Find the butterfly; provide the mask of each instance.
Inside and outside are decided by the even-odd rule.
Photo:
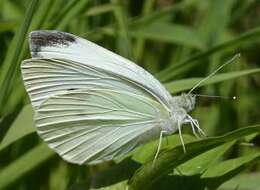
[[[96,164],[126,155],[137,147],[152,140],[160,138],[164,135],[170,135],[179,130],[180,140],[184,146],[180,128],[184,124],[190,124],[194,133],[202,133],[197,120],[192,118],[188,113],[195,107],[195,96],[190,93],[177,96],[172,96],[159,81],[141,67],[130,61],[89,41],[68,33],[57,31],[40,30],[31,32],[29,38],[30,51],[32,58],[23,61],[21,65],[22,77],[34,111],[34,118],[37,133],[48,145],[52,149],[68,162],[79,164]]]

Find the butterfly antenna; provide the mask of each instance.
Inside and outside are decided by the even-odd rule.
[[[211,95],[197,94],[193,94],[194,96],[199,97],[204,97],[215,98],[228,99],[235,100],[238,98],[235,96],[231,97],[229,96],[225,96]]]
[[[240,53],[239,53],[237,54],[233,57],[233,58],[229,60],[225,63],[223,64],[219,67],[213,72],[209,75],[203,79],[199,81],[196,85],[194,85],[188,93],[187,95],[190,95],[192,91],[193,91],[205,81],[212,77],[213,76],[220,70],[227,65],[231,63],[235,60],[240,57]]]

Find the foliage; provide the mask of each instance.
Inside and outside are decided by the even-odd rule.
[[[157,189],[219,189],[223,190],[240,189],[255,189],[260,186],[259,179],[259,164],[260,156],[259,147],[260,137],[259,113],[260,95],[259,88],[260,84],[258,50],[260,46],[260,19],[259,12],[260,4],[258,0],[245,1],[241,0],[177,0],[144,0],[140,1],[98,0],[93,1],[83,0],[0,0],[0,84],[1,88],[0,95],[0,189],[66,189],[70,190],[81,189],[119,190],[128,188],[132,190]],[[33,121],[33,114],[21,79],[19,66],[22,60],[29,57],[28,46],[28,32],[36,29],[54,29],[70,32],[94,42],[132,60],[156,76],[166,87],[170,92],[175,94],[190,89],[199,81],[236,54],[240,53],[241,57],[201,85],[194,93],[227,96],[238,96],[237,100],[200,98],[192,115],[200,121],[200,125],[209,137],[198,139],[190,135],[192,131],[184,129],[187,154],[183,153],[177,134],[164,138],[160,155],[153,166],[152,162],[158,144],[158,140],[142,146],[124,158],[95,166],[78,166],[67,163],[60,158],[41,141],[35,132]]]

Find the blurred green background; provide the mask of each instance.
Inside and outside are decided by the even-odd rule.
[[[259,126],[260,116],[259,108],[260,102],[260,61],[259,57],[260,41],[260,0],[138,0],[133,1],[107,0],[0,0],[0,138],[0,189],[15,189],[22,190],[49,189],[60,190],[65,189],[78,190],[85,189],[124,190],[129,183],[129,189],[190,189],[253,190],[260,189],[260,150]],[[38,29],[52,29],[66,31],[82,37],[94,42],[133,61],[150,72],[165,85],[168,90],[174,95],[190,89],[202,78],[206,76],[239,52],[241,57],[222,70],[216,75],[202,84],[203,87],[196,89],[195,93],[226,96],[237,96],[237,100],[199,98],[192,116],[199,120],[201,126],[208,136],[216,138],[197,139],[192,136],[189,127],[185,127],[185,142],[191,142],[187,147],[188,153],[184,155],[181,149],[178,136],[174,135],[168,138],[167,143],[163,143],[163,154],[159,157],[157,166],[153,169],[150,161],[154,155],[158,142],[152,142],[136,151],[128,158],[95,166],[78,166],[66,163],[44,144],[36,134],[33,124],[33,114],[20,76],[20,64],[22,60],[30,57],[28,49],[28,32]]]

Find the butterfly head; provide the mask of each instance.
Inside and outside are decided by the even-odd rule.
[[[183,93],[181,96],[181,100],[182,104],[181,104],[184,109],[188,112],[189,112],[194,109],[195,105],[195,100],[196,102],[195,96],[191,94],[187,94]]]
[[[186,94],[184,93],[179,96],[173,97],[172,99],[172,103],[173,107],[183,108],[187,112],[189,112],[194,109],[196,100],[195,95],[190,94]]]

